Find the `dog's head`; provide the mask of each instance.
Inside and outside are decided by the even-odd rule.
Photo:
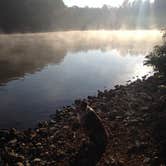
[[[77,115],[80,122],[81,122],[83,117],[85,116],[87,108],[88,105],[86,101],[76,100],[75,101],[75,112]]]

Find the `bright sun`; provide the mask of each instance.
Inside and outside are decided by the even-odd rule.
[[[84,6],[93,7],[102,7],[104,4],[112,6],[117,7],[123,3],[125,1],[123,0],[64,0],[64,3],[68,6],[73,6],[86,7]],[[128,1],[132,2],[135,0],[130,0]],[[154,0],[150,0],[150,2],[154,2]],[[144,1],[146,0],[142,0]]]

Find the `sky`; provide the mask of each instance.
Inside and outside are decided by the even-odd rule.
[[[123,2],[125,0],[63,0],[66,5],[69,6],[76,6],[83,7],[87,6],[92,7],[102,7],[104,4],[109,5],[115,7],[116,7],[120,6]],[[149,0],[152,2],[155,0]],[[130,0],[131,2],[135,0]]]

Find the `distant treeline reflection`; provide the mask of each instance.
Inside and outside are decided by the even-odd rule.
[[[40,70],[44,67],[49,64],[57,64],[61,63],[68,52],[73,53],[84,51],[92,50],[113,51],[118,51],[119,55],[124,56],[128,54],[136,55],[141,54],[146,54],[152,47],[160,42],[161,36],[160,31],[83,31],[71,31],[69,32],[61,32],[43,33],[29,34],[23,35],[19,34],[7,35],[4,34],[0,35],[0,85],[8,82],[14,79],[18,79],[28,73],[33,73]]]
[[[166,23],[165,15],[166,13],[166,0],[155,0],[154,3],[150,3],[150,0],[135,0],[132,4],[129,0],[125,0],[123,4],[119,8],[107,6],[105,5],[101,8],[92,8],[84,7],[86,8],[72,7],[66,7],[62,0],[2,0],[0,3],[0,32],[31,32],[44,31],[67,30],[107,29],[147,29],[162,28]]]

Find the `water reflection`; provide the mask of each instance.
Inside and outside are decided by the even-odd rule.
[[[88,95],[94,95],[97,89],[111,88],[114,84],[123,83],[135,75],[141,76],[152,70],[143,65],[144,54],[148,52],[152,47],[160,41],[161,34],[157,31],[142,31],[136,32],[128,31],[114,32],[104,31],[96,32],[86,31],[84,32],[63,32],[39,34],[31,34],[23,35],[19,34],[15,35],[0,35],[0,84],[4,84],[0,88],[0,127],[27,127],[34,126],[37,120],[42,120],[47,118],[51,113],[55,113],[55,108],[71,103],[76,97],[84,97]]]
[[[60,63],[69,51],[75,53],[75,52],[93,50],[100,49],[103,51],[107,51],[112,49],[116,49],[124,56],[129,53],[132,54],[144,54],[151,49],[153,45],[157,44],[160,40],[161,35],[159,31],[123,31],[86,31],[82,32],[76,31],[78,32],[62,32],[52,33],[34,34],[20,35],[22,34],[10,35],[0,35],[0,84],[9,82],[8,81],[22,77],[27,73],[33,73],[38,70],[49,64],[55,64]]]

